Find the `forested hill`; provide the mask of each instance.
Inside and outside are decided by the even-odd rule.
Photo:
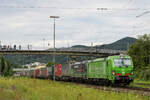
[[[127,50],[131,44],[132,46],[133,42],[134,44],[137,39],[135,38],[130,37],[126,37],[124,38],[123,38],[113,43],[100,46],[97,48],[104,49],[108,49],[121,50]]]
[[[133,42],[134,44],[137,39],[135,38],[130,37],[126,37],[124,38],[123,38],[117,41],[110,44],[98,45],[94,47],[97,47],[99,49],[108,49],[121,50],[127,50],[131,44],[132,46]],[[72,48],[92,48],[90,46],[80,45],[74,45],[76,46],[72,46]]]

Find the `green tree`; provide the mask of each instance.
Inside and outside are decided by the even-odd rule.
[[[150,70],[148,71],[149,70],[145,71],[147,70],[145,69],[150,69],[150,40],[150,35],[148,34],[144,34],[146,35],[139,36],[137,41],[132,45],[131,45],[129,50],[128,53],[131,57],[132,57],[135,69],[135,72],[138,77],[142,77],[146,79],[149,77],[147,76],[150,76],[148,73],[150,73]]]
[[[5,65],[6,65],[4,57],[2,55],[1,60],[1,75],[4,76],[5,68],[6,68]]]
[[[49,61],[46,66],[46,67],[50,67],[55,64],[54,62],[50,61]]]
[[[8,76],[13,75],[13,71],[12,70],[13,64],[8,61],[2,56],[1,58],[0,71],[0,75],[3,76]]]
[[[7,66],[7,70],[5,76],[12,76],[13,74],[13,70],[14,64],[9,62],[10,61],[6,60]]]

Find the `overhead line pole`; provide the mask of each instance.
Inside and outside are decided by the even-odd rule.
[[[54,19],[54,33],[53,38],[54,36],[54,43],[53,41],[54,45],[54,49],[53,58],[54,66],[53,79],[55,82],[55,73],[56,61],[56,54],[55,41],[55,18],[59,18],[59,16],[51,16],[49,17]]]

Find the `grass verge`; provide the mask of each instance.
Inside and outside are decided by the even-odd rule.
[[[1,77],[0,80],[0,100],[149,100],[150,98],[146,96],[142,96],[136,95],[132,93],[119,93],[104,91],[99,90],[85,87],[86,86],[81,86],[73,84],[74,83],[60,82],[54,82],[50,80],[43,80],[27,78],[5,78]]]

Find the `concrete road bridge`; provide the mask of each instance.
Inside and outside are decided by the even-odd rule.
[[[3,55],[19,55],[17,54],[22,55],[55,55],[53,54],[59,55],[63,55],[78,56],[92,56],[105,57],[115,55],[123,54],[127,53],[125,51],[115,50],[110,50],[102,49],[97,51],[93,50],[89,50],[77,49],[58,49],[54,50],[52,49],[50,50],[0,50],[0,54]]]

